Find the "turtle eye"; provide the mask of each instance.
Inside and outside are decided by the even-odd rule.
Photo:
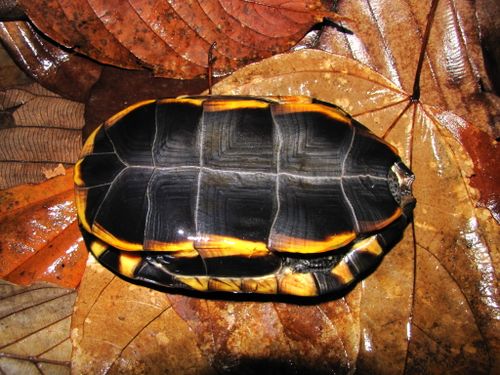
[[[396,161],[392,166],[388,173],[388,182],[390,191],[396,201],[403,209],[409,206],[413,207],[415,203],[415,199],[412,193],[412,185],[414,181],[415,177],[414,175],[408,167],[400,161]]]

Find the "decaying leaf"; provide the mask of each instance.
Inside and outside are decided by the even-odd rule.
[[[27,287],[16,286],[0,279],[0,325],[1,329],[0,342],[0,373],[5,374],[69,374],[71,353],[70,328],[71,317],[76,296],[76,292],[72,289],[59,288],[45,283],[40,283]]]
[[[409,101],[409,94],[369,68],[352,60],[318,51],[307,50],[278,56],[244,68],[214,87],[214,94],[258,95],[306,95],[340,105],[379,135],[395,145],[417,176],[413,191],[417,199],[414,224],[408,228],[402,241],[388,254],[380,267],[345,298],[311,306],[262,302],[224,302],[161,294],[124,283],[96,265],[87,269],[77,304],[78,317],[74,321],[75,367],[85,373],[103,369],[113,374],[129,370],[145,373],[153,371],[186,371],[185,355],[189,351],[194,371],[259,373],[266,370],[300,373],[313,370],[317,373],[419,373],[423,372],[488,373],[498,366],[498,295],[495,270],[498,260],[498,228],[488,211],[476,207],[477,194],[469,183],[472,167],[469,157],[442,119],[445,114],[435,107]],[[178,356],[174,358],[158,356],[157,345],[162,345],[162,354],[170,347]],[[183,352],[175,352],[179,329],[182,333]],[[98,319],[105,314],[106,322]]]
[[[0,40],[13,59],[27,74],[37,82],[52,91],[56,92],[68,99],[83,102],[87,97],[92,86],[100,76],[101,66],[93,61],[61,48],[39,34],[29,22],[16,21],[0,22]]]
[[[202,299],[177,295],[170,295],[127,283],[95,263],[91,263],[87,269],[81,286],[72,326],[72,338],[75,349],[73,359],[73,370],[78,373],[93,373],[103,371],[107,373],[168,373],[175,374],[222,373],[256,373],[264,371],[268,373],[331,373],[332,368],[337,368],[339,373],[347,373],[354,368],[359,347],[359,291],[355,291],[346,298],[320,305],[301,306],[267,302],[228,302]]]
[[[500,99],[494,87],[495,70],[485,68],[485,58],[494,51],[483,51],[485,28],[477,22],[478,13],[482,15],[483,23],[487,17],[492,23],[498,19],[494,15],[498,5],[494,6],[485,2],[472,2],[464,0],[439,2],[432,28],[421,77],[421,95],[422,101],[452,112],[466,119],[470,125],[464,127],[458,122],[453,122],[454,130],[449,126],[471,157],[475,168],[470,184],[481,192],[477,204],[489,209],[500,224],[500,200],[498,189],[499,167],[490,163],[500,157],[497,145],[492,139],[498,139],[500,128]],[[367,1],[339,1],[339,12],[344,15],[355,15],[356,22],[348,25],[353,33],[342,33],[330,28],[325,28],[316,41],[317,48],[352,58],[371,67],[389,79],[406,92],[411,92],[424,31],[427,24],[430,2],[396,0],[392,1],[371,0]],[[484,16],[485,11],[490,17]]]
[[[17,284],[30,285],[38,281],[44,281],[67,287],[76,287],[80,282],[84,270],[87,257],[87,252],[78,227],[73,199],[73,187],[72,174],[70,170],[66,175],[54,178],[38,185],[23,185],[7,190],[0,191],[0,278],[5,279]]]
[[[477,13],[485,11],[483,2],[458,1],[439,1],[432,28],[421,78],[421,93],[423,102],[432,104],[451,111],[465,118],[484,131],[493,131],[498,125],[499,98],[494,95],[491,81],[485,68],[484,57],[481,48],[482,29],[477,22]],[[395,0],[390,2],[378,0],[364,1],[339,1],[339,12],[344,15],[355,15],[356,22],[349,26],[352,33],[340,33],[330,29],[321,34],[317,47],[323,50],[353,58],[377,71],[407,92],[411,92],[415,76],[415,69],[422,44],[421,40],[426,26],[431,2]],[[491,14],[492,20],[496,17]]]
[[[455,325],[467,319],[475,324],[475,335],[463,336],[464,342],[448,352],[450,362],[458,364],[468,360],[466,367],[477,370],[476,360],[483,358],[483,367],[486,371],[494,362],[499,329],[496,317],[498,313],[498,293],[495,270],[498,263],[498,227],[489,213],[475,206],[477,196],[467,180],[471,175],[472,163],[463,149],[439,118],[443,114],[437,108],[409,102],[409,95],[386,79],[363,66],[351,61],[317,51],[306,51],[290,55],[283,55],[266,61],[269,65],[257,64],[244,69],[218,85],[216,93],[267,95],[279,93],[308,95],[340,105],[377,134],[397,146],[403,157],[415,172],[414,194],[417,199],[413,231],[409,228],[404,240],[392,253],[404,252],[401,261],[392,266],[390,279],[398,282],[395,291],[402,300],[394,306],[408,306],[407,318],[396,323],[395,315],[381,313],[376,316],[370,316],[375,309],[361,305],[362,319],[367,315],[366,322],[372,324],[374,318],[380,323],[373,327],[385,327],[380,332],[383,338],[380,342],[384,347],[388,345],[387,325],[382,324],[385,319],[400,327],[400,370],[403,369],[408,352],[406,339],[407,321],[419,327],[419,309],[424,301],[418,299],[422,296],[429,298],[431,294],[436,301],[459,303],[461,314],[448,317]],[[434,257],[449,286],[443,289],[444,282],[420,285],[419,268],[425,266],[417,261]],[[369,350],[361,354],[361,361],[366,354],[372,367],[383,358],[370,340]],[[433,327],[446,326],[439,316],[441,306],[435,305],[425,317],[439,321]],[[384,274],[378,271],[364,283],[368,286]],[[378,288],[367,288],[362,300],[370,300],[369,296]],[[467,344],[475,349],[466,353],[460,349]],[[424,286],[425,293],[420,289],[413,290],[414,276],[417,286]],[[451,330],[445,334],[456,337],[452,324],[448,324]],[[416,254],[417,273],[413,275],[414,254]],[[435,365],[446,365],[435,357]],[[456,291],[454,298],[449,298],[452,289]],[[394,365],[395,351],[390,354]],[[304,64],[315,68],[303,69]],[[274,59],[279,59],[279,64],[273,64]],[[383,287],[391,284],[384,280]]]
[[[217,42],[215,69],[220,73],[228,73],[250,62],[270,56],[274,53],[285,51],[298,42],[311,27],[327,16],[333,19],[341,19],[319,0],[237,0],[173,1],[158,0],[148,1],[112,1],[90,0],[66,1],[38,0],[34,1],[19,1],[30,19],[44,34],[64,47],[73,49],[101,63],[134,69],[146,67],[153,70],[157,75],[175,78],[192,78],[206,74],[208,49],[213,42]]]
[[[42,172],[45,178],[48,179],[53,178],[59,176],[65,175],[66,174],[66,170],[62,164],[60,162],[55,168],[51,169],[42,169]]]
[[[46,179],[43,170],[56,168],[60,163],[67,167],[76,161],[80,152],[82,139],[81,132],[84,122],[83,116],[84,108],[83,104],[65,99],[43,88],[37,84],[30,84],[21,87],[8,89],[0,91],[0,110],[2,114],[2,122],[0,126],[0,189],[6,188],[28,182],[39,182]]]

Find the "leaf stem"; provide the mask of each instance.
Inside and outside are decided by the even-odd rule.
[[[409,99],[413,102],[420,100],[420,80],[423,63],[427,47],[429,40],[431,28],[435,17],[437,6],[440,0],[433,0],[431,6],[427,19],[427,23],[422,42],[422,44],[418,62],[416,71],[412,94]]]
[[[213,66],[215,62],[216,58],[216,57],[213,56],[213,52],[216,47],[217,43],[213,42],[210,47],[208,51],[208,69],[207,73],[208,77],[208,89],[209,95],[212,95],[213,75]]]

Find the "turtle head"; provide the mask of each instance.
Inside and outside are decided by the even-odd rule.
[[[392,166],[388,174],[388,182],[391,193],[396,201],[407,215],[411,213],[416,203],[416,200],[412,193],[412,187],[415,177],[411,170],[401,161],[397,161]]]

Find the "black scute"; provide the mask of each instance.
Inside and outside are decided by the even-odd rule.
[[[347,179],[344,183],[344,189],[354,209],[359,225],[360,232],[369,232],[374,230],[376,224],[390,217],[396,210],[399,206],[394,199],[391,194],[386,180],[376,179],[367,176]]]
[[[211,112],[205,111],[204,116],[204,131],[203,162],[204,166],[211,168],[251,171],[259,171],[273,173],[277,172],[273,155],[273,119],[269,108],[243,108],[231,110]]]
[[[171,242],[187,241],[189,237],[196,235],[194,210],[196,201],[196,195],[198,176],[198,170],[170,171],[160,170],[156,170],[150,181],[148,189],[149,204],[149,208],[144,241],[146,251],[148,241]]]
[[[128,168],[125,172],[118,177],[113,183],[96,216],[96,222],[116,237],[129,242],[142,244],[143,242],[145,223],[147,211],[147,200],[146,193],[148,183],[152,174],[152,170],[144,168]]]
[[[105,129],[119,157],[128,164],[133,166],[142,165],[152,165],[152,145],[156,130],[155,121],[155,109],[156,103],[151,103],[135,109],[120,119],[115,124]]]
[[[110,185],[104,185],[102,186],[94,187],[86,189],[87,191],[87,202],[85,210],[85,216],[86,220],[91,228],[96,215],[101,203],[104,199],[108,190],[110,189]],[[81,188],[82,191],[86,188]]]
[[[202,116],[202,107],[187,103],[158,103],[156,109],[156,116],[157,126],[156,135],[153,147],[153,155],[156,166],[167,167],[194,165],[198,166],[200,161],[198,138],[200,120]]]
[[[354,227],[350,211],[343,197],[339,180],[318,181],[306,180],[300,178],[283,175],[280,179],[279,186],[280,208],[271,236],[271,244],[275,241],[276,235],[281,235],[312,240],[323,240],[329,236],[345,232],[352,231]]]
[[[346,152],[349,146],[353,129],[347,124],[338,121],[324,114],[316,112],[298,112],[294,113],[276,114],[274,117],[282,138],[282,146],[280,152],[280,172],[304,174],[310,176],[340,176],[342,171],[342,163]]]
[[[103,127],[101,127],[97,132],[94,139],[93,146],[93,153],[103,153],[114,152],[113,146],[110,141]]]
[[[354,175],[367,174],[376,176],[386,178],[390,168],[396,161],[400,160],[398,156],[394,153],[392,149],[381,140],[377,138],[362,125],[356,126],[356,135],[351,149],[346,159],[345,166],[345,175]]]
[[[274,189],[275,177],[259,174],[253,174],[249,175],[233,173],[227,173],[208,171],[202,172],[198,219],[198,228],[201,233],[223,235],[247,240],[267,242],[269,231],[271,226],[275,193]]]
[[[112,153],[108,153],[104,154],[92,154],[85,157],[80,164],[79,170],[86,187],[112,183],[113,179],[126,167],[118,158],[116,154]]]

